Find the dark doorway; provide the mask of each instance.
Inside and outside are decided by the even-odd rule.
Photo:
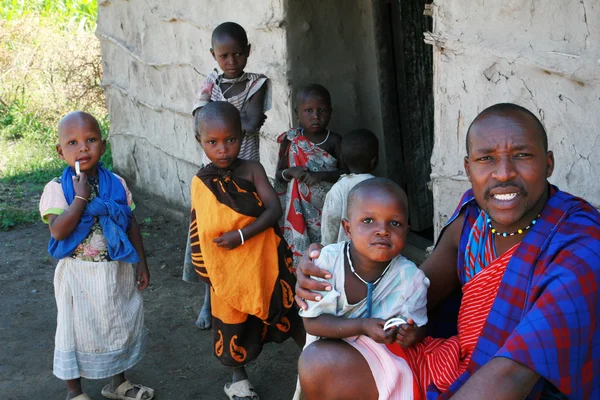
[[[404,186],[409,198],[410,225],[413,231],[430,240],[433,238],[433,198],[429,185],[431,170],[430,160],[433,147],[433,122],[434,114],[433,91],[433,60],[431,47],[423,42],[423,33],[431,30],[432,19],[424,15],[426,0],[389,0],[378,4],[376,14],[379,42],[385,44],[379,51],[379,58],[384,106],[385,132],[385,157],[387,176]]]

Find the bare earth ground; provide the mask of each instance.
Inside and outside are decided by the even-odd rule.
[[[181,280],[187,226],[182,218],[174,219],[168,215],[152,212],[137,196],[136,218],[142,225],[152,283],[144,292],[146,327],[149,331],[148,342],[144,357],[129,375],[132,381],[142,383],[155,389],[155,399],[162,400],[197,399],[226,399],[222,386],[231,377],[212,355],[212,337],[210,331],[200,331],[193,324],[202,304],[203,286],[187,283]],[[52,375],[52,364],[56,318],[56,308],[53,293],[53,275],[56,262],[46,253],[49,231],[45,225],[39,222],[0,233],[0,399],[10,400],[41,399],[64,399],[66,392],[65,384]],[[262,399],[291,399],[294,391],[299,350],[292,340],[280,345],[268,344],[256,363],[248,367],[249,377]],[[84,389],[93,400],[103,399],[100,393],[105,381],[84,381]]]

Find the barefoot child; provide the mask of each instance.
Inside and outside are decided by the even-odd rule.
[[[342,175],[327,194],[323,208],[321,227],[321,244],[326,245],[346,241],[347,237],[341,222],[347,218],[347,200],[349,192],[354,186],[363,181],[374,177],[371,173],[377,165],[378,159],[378,140],[374,133],[366,129],[357,129],[347,133],[343,138],[341,146],[341,156],[348,168],[349,174]]]
[[[296,111],[300,126],[281,135],[278,139],[280,146],[278,165],[276,175],[277,189],[284,211],[283,218],[280,222],[284,236],[294,254],[294,258],[297,262],[309,244],[321,241],[321,214],[326,194],[345,171],[345,166],[340,158],[342,136],[327,129],[332,110],[330,94],[322,85],[310,84],[301,89],[296,96]]]
[[[215,28],[211,36],[212,46],[210,52],[223,73],[219,75],[216,69],[207,76],[200,87],[192,114],[196,113],[200,108],[212,101],[227,101],[232,104],[240,111],[242,124],[242,128],[245,133],[238,158],[259,161],[259,131],[266,118],[264,113],[270,108],[269,81],[264,74],[244,72],[250,52],[250,46],[244,28],[235,22],[225,22]],[[210,304],[209,289],[206,285],[204,304],[195,325],[201,329],[210,329]],[[188,243],[186,250],[183,279],[192,282],[198,282],[197,275],[194,271],[191,260],[191,254],[188,235]],[[210,161],[204,153],[202,159],[202,165],[208,165]]]
[[[226,384],[224,390],[229,398],[258,398],[248,379],[244,366],[258,357],[266,342],[282,342],[292,335],[301,344],[304,340],[304,331],[293,304],[293,291],[295,279],[292,273],[292,259],[291,254],[277,227],[277,221],[282,213],[279,202],[260,162],[238,159],[241,142],[243,138],[239,111],[228,102],[210,102],[195,115],[195,135],[211,162],[200,170],[191,183],[191,225],[192,261],[199,276],[209,284],[212,307],[212,327],[215,346],[214,353],[221,363],[232,370],[232,382]]]
[[[59,156],[68,164],[62,175],[47,184],[40,200],[40,210],[43,221],[49,224],[51,236],[48,248],[51,255],[60,260],[56,269],[54,282],[58,313],[54,358],[54,374],[68,384],[67,400],[90,400],[81,390],[81,377],[92,379],[110,378],[109,384],[102,389],[102,396],[111,399],[153,399],[153,389],[131,383],[125,379],[124,372],[134,366],[141,358],[144,339],[144,324],[142,296],[139,291],[145,289],[150,282],[140,230],[132,213],[134,206],[131,195],[123,179],[102,167],[100,160],[107,145],[102,138],[97,120],[89,114],[77,111],[69,114],[62,119],[58,127],[59,142],[56,146]]]
[[[320,338],[341,339],[358,350],[366,362],[379,392],[379,399],[406,399],[421,398],[421,391],[406,362],[389,351],[386,346],[401,337],[403,345],[411,345],[416,339],[416,327],[427,324],[426,298],[429,282],[422,271],[400,254],[404,246],[408,231],[407,197],[397,184],[385,178],[372,178],[359,183],[351,190],[348,200],[348,219],[344,219],[342,223],[349,241],[325,246],[315,264],[331,272],[332,278],[327,280],[332,286],[332,291],[320,293],[324,298],[316,303],[311,301],[307,310],[301,311],[307,334],[307,345],[304,351],[312,351],[308,344]],[[300,382],[305,391],[308,383],[301,356],[299,363]],[[401,325],[384,329],[385,321],[397,316],[404,320]],[[309,391],[304,393],[307,399],[314,398]]]

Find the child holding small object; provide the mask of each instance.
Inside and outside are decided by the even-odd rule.
[[[243,138],[239,111],[228,102],[210,102],[195,115],[195,136],[212,163],[198,171],[191,184],[191,219],[190,232],[192,247],[192,262],[200,278],[210,284],[214,354],[222,364],[230,368],[233,380],[225,385],[224,390],[230,399],[259,398],[247,377],[245,365],[258,357],[264,344],[270,342],[280,343],[291,336],[300,343],[304,344],[305,334],[293,302],[295,281],[292,271],[291,253],[277,226],[281,211],[279,201],[260,162],[238,159],[241,142]]]
[[[341,156],[350,173],[342,175],[327,194],[323,208],[321,226],[321,244],[326,245],[346,241],[347,237],[341,222],[347,218],[347,201],[349,192],[354,186],[363,181],[374,177],[371,173],[377,165],[378,159],[378,140],[374,133],[366,129],[355,129],[344,135],[341,146]]]
[[[348,199],[348,218],[341,221],[349,241],[326,246],[321,251],[320,257],[315,261],[318,266],[331,272],[332,278],[326,280],[332,285],[332,291],[319,293],[324,297],[318,302],[308,301],[309,309],[300,311],[307,334],[307,344],[304,351],[319,338],[342,339],[356,349],[368,363],[379,392],[379,399],[421,399],[422,392],[404,357],[393,354],[386,345],[397,341],[408,347],[417,341],[417,328],[427,323],[426,300],[429,281],[416,265],[401,255],[409,229],[406,194],[396,183],[384,178],[372,178],[357,184],[350,192]],[[302,355],[299,362],[299,376],[301,386],[303,379]],[[303,393],[306,399],[313,398],[310,393]]]
[[[330,94],[326,88],[318,84],[309,84],[299,90],[296,96],[296,111],[300,126],[281,135],[278,139],[280,146],[275,187],[280,197],[284,213],[280,224],[285,238],[293,252],[296,263],[310,244],[321,242],[321,214],[326,195],[333,185],[347,169],[340,157],[342,139],[340,135],[327,129],[332,111]]]
[[[68,384],[67,400],[91,400],[81,389],[81,377],[92,379],[112,378],[102,390],[102,396],[110,399],[133,400],[151,400],[154,395],[153,389],[126,381],[124,373],[141,359],[144,340],[144,322],[142,297],[139,291],[145,289],[150,282],[140,230],[132,213],[134,206],[131,195],[124,180],[103,167],[100,159],[107,146],[102,138],[97,120],[89,114],[82,112],[73,112],[64,117],[59,124],[57,150],[60,157],[68,164],[62,175],[47,184],[40,200],[40,211],[43,221],[49,225],[51,237],[48,247],[49,253],[60,260],[55,271],[54,283],[58,314],[54,356],[54,374]]]

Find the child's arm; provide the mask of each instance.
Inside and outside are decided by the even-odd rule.
[[[290,142],[287,138],[283,138],[283,139],[280,145],[279,156],[276,174],[274,178],[281,182],[288,182],[292,179],[295,179],[301,182],[306,178],[308,169],[305,167],[289,167],[288,158],[288,154],[289,150]]]
[[[306,332],[314,336],[337,339],[361,335],[365,335],[380,343],[385,343],[389,344],[393,343],[396,337],[394,329],[382,330],[386,320],[374,318],[345,318],[327,314],[322,314],[317,317],[311,318],[302,318]]]
[[[146,259],[145,252],[139,226],[137,223],[135,216],[133,215],[131,225],[128,231],[128,235],[129,239],[136,250],[140,259],[136,267],[136,281],[138,290],[143,290],[148,287],[150,281],[150,277]]]
[[[309,185],[324,181],[334,183],[338,180],[341,175],[348,173],[346,164],[345,163],[341,156],[341,146],[342,138],[338,133],[330,132],[330,139],[332,146],[329,151],[338,161],[338,169],[331,171],[308,171],[304,182]]]
[[[87,205],[87,201],[83,199],[88,199],[91,193],[91,188],[88,183],[87,176],[84,172],[81,172],[79,178],[73,175],[73,184],[76,196],[71,204],[64,212],[59,215],[53,214],[48,215],[48,219],[49,227],[52,237],[57,240],[63,240],[71,234],[78,224]]]
[[[257,193],[265,208],[264,212],[252,223],[241,229],[244,241],[248,240],[276,224],[282,214],[281,206],[277,194],[269,182],[264,169],[260,163],[256,162],[246,162],[247,168],[251,174],[253,183],[257,189]],[[241,245],[241,237],[239,232],[237,230],[224,233],[212,241],[220,247],[224,247],[228,249],[233,249]]]
[[[246,103],[242,109],[240,115],[241,115],[242,129],[249,133],[253,133],[258,132],[264,123],[266,116],[264,113],[264,105],[267,88],[267,83],[264,83],[258,90]]]

